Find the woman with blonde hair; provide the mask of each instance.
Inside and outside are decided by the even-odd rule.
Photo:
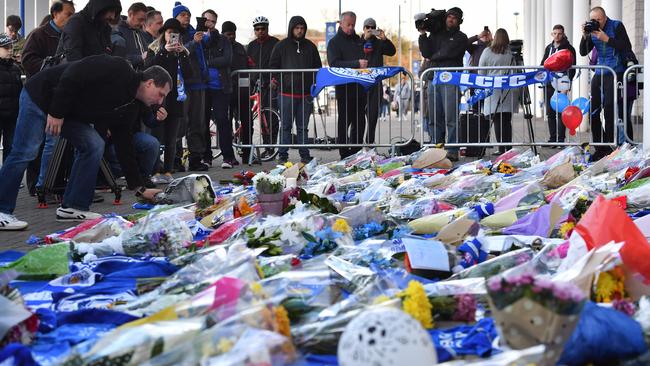
[[[512,142],[512,114],[518,112],[519,97],[519,93],[517,89],[495,89],[492,95],[485,99],[483,107],[483,112],[492,122],[495,128],[496,139],[500,143]],[[515,65],[514,57],[509,46],[510,40],[507,31],[501,27],[495,33],[494,38],[489,47],[484,50],[479,61],[479,66],[484,67],[511,66]],[[493,76],[512,74],[514,70],[479,70],[479,74]],[[494,154],[500,154],[511,148],[508,146],[499,146],[499,150]]]

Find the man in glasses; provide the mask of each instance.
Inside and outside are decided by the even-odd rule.
[[[269,20],[263,16],[258,16],[253,21],[253,25],[256,38],[247,45],[247,54],[249,58],[249,63],[250,69],[268,69],[272,50],[279,41],[276,37],[269,36],[268,32]],[[268,73],[257,73],[251,72],[250,77],[251,86],[255,86],[259,80],[260,86],[262,109],[272,106],[275,110],[277,107],[277,102],[273,97],[271,89],[271,79]],[[279,121],[275,120],[272,115],[267,115],[266,118],[268,125],[269,132],[262,131],[263,144],[268,144],[277,143],[277,138],[279,130]],[[273,149],[266,149],[263,154],[273,154]]]
[[[363,49],[365,55],[368,62],[368,67],[380,67],[384,66],[384,56],[392,56],[396,54],[396,49],[393,43],[386,36],[383,30],[377,28],[376,21],[372,18],[367,18],[363,24],[363,33],[362,37],[364,42]],[[380,104],[382,96],[382,85],[380,84],[372,87],[368,92],[368,106],[367,110],[368,120],[368,130],[366,138],[366,142],[371,144],[375,142],[375,131],[378,118]]]

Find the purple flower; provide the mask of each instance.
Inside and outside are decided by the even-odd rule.
[[[559,299],[563,301],[567,301],[571,299],[571,292],[566,288],[562,286],[558,286],[553,289],[554,296]]]
[[[495,292],[500,291],[502,287],[501,280],[502,279],[498,276],[493,276],[495,277],[491,277],[488,281],[488,287],[490,291]]]
[[[537,278],[536,280],[535,278],[534,286],[538,287],[541,289],[550,289],[554,286],[553,285],[552,281],[546,278]]]
[[[615,309],[629,316],[633,316],[634,315],[636,310],[634,304],[627,300],[624,299],[620,300],[614,300],[612,306],[613,304],[614,310]]]

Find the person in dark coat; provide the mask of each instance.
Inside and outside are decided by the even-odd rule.
[[[208,81],[206,85],[209,92],[210,103],[212,110],[212,118],[217,128],[219,143],[223,158],[221,167],[225,169],[230,169],[239,164],[235,156],[232,146],[232,126],[229,122],[228,117],[228,110],[232,88],[232,80],[230,75],[232,59],[232,43],[216,29],[212,29],[208,34],[208,39],[204,46],[205,61],[208,69]],[[211,146],[207,143],[206,152],[211,150]],[[211,159],[211,156],[205,158]]]
[[[148,111],[148,120],[154,118],[151,107],[162,104],[172,84],[171,76],[162,67],[154,66],[137,73],[125,59],[105,55],[95,55],[76,62],[64,63],[38,73],[26,83],[20,96],[19,110],[13,150],[0,170],[0,230],[19,230],[27,227],[27,223],[12,216],[16,203],[20,183],[28,162],[35,158],[45,133],[64,136],[76,150],[75,159],[61,205],[57,210],[57,221],[82,221],[101,217],[101,215],[88,211],[93,198],[98,169],[104,152],[104,140],[97,131],[110,131],[120,164],[124,172],[128,189],[136,189],[136,194],[151,200],[159,190],[147,190],[138,167],[134,149],[132,123],[141,119],[144,112]],[[155,119],[162,120],[167,116],[164,108],[156,108]]]
[[[62,30],[75,11],[73,2],[68,0],[55,1],[50,8],[50,14],[52,18],[45,24],[33,30],[28,36],[23,49],[22,58],[22,66],[28,79],[40,70],[46,57],[55,55],[56,51],[61,35]]]
[[[12,57],[13,40],[5,34],[0,34],[0,136],[3,148],[2,157],[3,164],[11,152],[13,139],[19,107],[19,96],[22,89],[21,70]]]
[[[144,66],[144,60],[147,53],[147,49],[149,44],[143,28],[146,18],[147,7],[141,2],[136,2],[131,5],[128,10],[128,15],[126,20],[121,20],[118,25],[117,30],[125,40],[126,58],[136,70],[141,70]]]
[[[281,144],[292,144],[292,127],[295,119],[298,144],[307,144],[309,118],[313,110],[313,100],[310,94],[310,89],[314,82],[314,72],[296,72],[292,73],[284,72],[274,78],[280,81],[280,113],[282,121],[281,126]],[[273,69],[320,69],[322,65],[317,47],[313,42],[305,38],[307,31],[307,24],[302,16],[294,16],[289,21],[287,38],[277,43],[272,52],[268,66]],[[301,162],[307,164],[312,159],[308,148],[300,147],[299,151]],[[279,161],[285,164],[288,160],[288,147],[280,147],[279,152]]]
[[[367,94],[359,84],[352,83],[336,86],[336,97],[338,113],[337,132],[337,144],[362,144],[365,130],[365,111],[367,103]],[[351,68],[368,68],[368,61],[363,51],[363,41],[355,32],[356,14],[352,12],[343,12],[340,19],[340,26],[337,33],[330,41],[327,47],[327,57],[330,67]],[[341,160],[359,151],[360,147],[347,148],[343,147],[339,149]]]
[[[165,105],[168,115],[164,122],[156,128],[152,129],[152,133],[165,147],[163,163],[157,170],[157,174],[151,179],[155,184],[169,184],[173,179],[172,174],[176,157],[176,141],[180,126],[185,123],[187,116],[187,97],[184,85],[184,79],[191,76],[191,71],[189,57],[189,52],[181,43],[171,44],[170,39],[174,33],[180,35],[183,31],[179,21],[173,18],[166,21],[160,31],[160,35],[149,47],[145,63],[145,68],[156,64],[162,67],[172,76],[173,84],[171,90],[165,100]]]
[[[550,138],[548,142],[565,142],[566,130],[564,125],[561,121],[561,115],[551,108],[551,98],[555,92],[554,88],[552,86],[549,82],[545,87],[545,99],[547,118]],[[576,59],[576,52],[574,48],[569,42],[565,34],[563,25],[558,24],[553,27],[551,35],[553,39],[551,43],[547,45],[544,51],[544,55],[540,64],[543,65],[547,58],[560,50],[567,49],[573,54],[573,65],[575,65]],[[575,70],[569,70],[569,77],[572,79],[575,73]]]
[[[363,33],[362,37],[364,41],[363,49],[368,61],[368,67],[380,67],[384,66],[384,56],[394,56],[396,52],[394,44],[386,36],[382,29],[377,29],[376,21],[372,18],[369,18],[364,21],[363,28]],[[381,83],[370,88],[368,92],[368,105],[367,109],[368,125],[368,129],[366,141],[371,144],[375,142],[375,132],[379,113],[380,105],[382,101],[382,86]]]
[[[248,69],[248,56],[245,47],[240,43],[236,41],[236,25],[230,21],[226,21],[222,23],[222,28],[221,33],[232,43],[232,58],[231,71],[241,71],[233,75],[231,81],[233,89],[231,96],[228,119],[230,123],[235,119],[239,121],[239,132],[240,142],[246,145],[251,143],[252,129],[251,122],[250,87],[250,81],[249,74],[244,71]],[[241,149],[242,162],[250,162],[250,148],[245,147]],[[261,164],[260,158],[255,158],[252,163],[255,164]]]
[[[72,16],[64,28],[61,37],[56,54],[65,53],[65,58],[68,62],[75,61],[92,55],[107,54],[111,54],[113,49],[111,41],[111,28],[108,23],[118,17],[121,11],[121,5],[120,0],[90,0],[84,9]]]
[[[279,41],[276,37],[269,36],[268,32],[269,22],[268,18],[263,16],[259,16],[252,20],[256,38],[246,46],[247,53],[249,57],[249,69],[268,69],[272,50]],[[277,109],[277,104],[275,100],[275,93],[270,87],[270,75],[267,73],[263,74],[251,72],[250,77],[251,86],[255,86],[259,82],[261,97],[261,109],[265,109],[270,108]],[[273,113],[266,116],[269,132],[262,131],[262,140],[264,144],[273,144],[277,142],[277,138],[279,131],[279,121],[276,121]],[[263,155],[272,153],[273,149],[265,149]]]

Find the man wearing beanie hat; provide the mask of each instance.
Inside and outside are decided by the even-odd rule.
[[[187,16],[191,16],[191,13],[188,7],[180,3],[182,2],[178,1],[176,1],[172,11],[173,18],[177,18],[182,12],[187,12]]]
[[[468,46],[468,38],[459,28],[463,20],[463,11],[457,7],[448,9],[445,20],[445,28],[437,33],[432,33],[428,35],[425,29],[419,29],[420,35],[418,42],[422,56],[431,62],[431,67],[462,67],[464,54]],[[429,124],[430,137],[434,143],[444,143],[446,138],[447,143],[458,143],[456,127],[459,114],[458,107],[459,90],[457,86],[444,84],[439,84],[428,89]],[[448,158],[453,161],[458,161],[458,148],[448,148]]]
[[[364,53],[368,61],[368,67],[380,67],[384,66],[384,56],[394,56],[396,52],[394,44],[386,36],[382,29],[377,29],[376,21],[372,18],[367,18],[363,24],[363,33],[362,38],[364,42]],[[368,92],[368,106],[367,111],[368,125],[368,129],[365,141],[371,144],[375,142],[375,134],[379,111],[379,107],[382,96],[383,87],[381,83],[370,88]]]

